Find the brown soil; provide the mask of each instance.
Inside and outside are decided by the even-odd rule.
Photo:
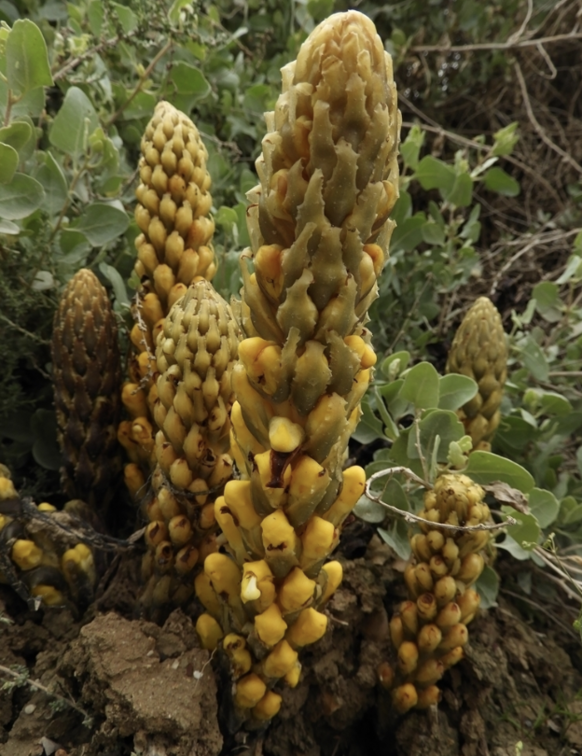
[[[564,651],[565,639],[555,636],[555,628],[540,632],[501,598],[499,608],[482,613],[471,625],[471,636],[465,659],[442,681],[443,699],[437,711],[415,712],[396,718],[391,710],[389,696],[376,685],[376,667],[389,656],[387,612],[404,597],[399,564],[375,536],[370,543],[365,558],[345,559],[345,580],[328,606],[330,619],[328,634],[302,656],[304,675],[298,688],[284,691],[284,704],[278,717],[263,732],[228,734],[227,727],[219,728],[219,698],[228,698],[229,680],[208,653],[200,649],[191,619],[179,610],[172,613],[163,626],[122,616],[130,604],[122,576],[111,583],[103,607],[112,608],[114,594],[119,597],[118,611],[92,612],[79,622],[66,610],[28,611],[7,587],[0,590],[0,611],[14,623],[1,625],[0,666],[26,665],[32,679],[71,701],[91,717],[90,721],[70,706],[55,706],[55,699],[25,684],[0,691],[0,756],[204,756],[244,754],[259,756],[493,756],[574,756],[582,753],[582,703],[575,698],[582,685],[582,676],[572,663],[578,661],[578,645],[571,643],[572,658]],[[227,707],[221,707],[220,720],[227,722]]]

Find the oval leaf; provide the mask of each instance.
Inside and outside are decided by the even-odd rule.
[[[28,122],[22,121],[16,121],[7,126],[0,129],[0,142],[11,146],[18,152],[24,148],[32,136],[32,127]]]
[[[487,484],[497,481],[502,481],[524,493],[528,493],[534,488],[534,479],[528,471],[516,463],[490,452],[476,451],[470,455],[468,464],[463,472],[479,484]]]
[[[484,181],[486,188],[499,194],[504,196],[513,197],[519,195],[520,191],[520,184],[499,167],[495,166],[487,171],[484,175]]]
[[[82,232],[89,242],[94,246],[101,246],[111,241],[124,233],[129,224],[129,218],[125,212],[105,203],[94,203],[88,207],[75,226],[75,230]]]
[[[399,395],[404,399],[410,402],[418,409],[423,409],[434,408],[438,406],[439,396],[439,377],[435,368],[430,363],[424,362],[415,366],[408,371],[404,377],[404,381]]]
[[[497,606],[496,600],[498,595],[500,582],[499,577],[495,570],[488,565],[486,565],[474,586],[481,598],[480,609],[488,609]]]
[[[475,396],[478,390],[477,383],[472,379],[466,376],[458,374],[449,374],[439,378],[439,408],[454,411],[461,407]]]
[[[377,502],[370,500],[366,495],[362,495],[352,511],[358,517],[368,523],[377,524],[382,523],[386,516],[386,511],[384,507]]]
[[[12,181],[18,165],[18,153],[13,147],[7,144],[0,142],[0,183],[7,184]]]
[[[68,187],[63,173],[60,167],[50,152],[46,152],[44,158],[44,165],[41,165],[35,176],[42,185],[45,191],[46,197],[42,208],[52,215],[59,212],[62,208],[68,197]]]
[[[85,151],[89,135],[99,126],[97,114],[91,102],[82,90],[76,87],[71,87],[67,92],[63,103],[53,122],[49,137],[51,143],[65,153],[78,156]]]
[[[0,184],[0,217],[6,220],[15,220],[24,218],[28,216],[38,208],[43,202],[45,195],[43,188],[39,182],[29,176],[19,173],[15,173],[12,181],[8,184]]]
[[[48,60],[47,47],[43,36],[38,26],[28,19],[19,19],[15,23],[6,41],[6,74],[9,88],[17,95],[23,95],[37,87],[53,85],[53,81]]]
[[[510,537],[514,539],[521,548],[527,551],[532,551],[537,544],[541,533],[540,526],[535,516],[517,511],[511,507],[503,506],[502,511],[507,515],[517,520],[517,524],[507,526],[507,532]]]
[[[432,156],[428,155],[421,160],[414,176],[420,183],[423,189],[427,190],[434,189],[439,189],[445,193],[451,191],[455,183],[455,173],[453,168],[442,161]]]
[[[560,507],[558,500],[550,491],[543,489],[533,488],[529,495],[529,506],[531,514],[535,516],[541,528],[546,528],[554,522],[558,515]]]

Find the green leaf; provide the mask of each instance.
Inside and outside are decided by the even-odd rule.
[[[454,169],[442,161],[429,155],[421,160],[414,176],[425,190],[438,189],[446,193],[452,191],[455,181],[456,175]]]
[[[182,61],[180,61],[173,66],[171,72],[170,77],[176,87],[177,92],[180,94],[194,95],[198,101],[204,98],[211,92],[211,86],[200,70],[193,66]]]
[[[485,173],[483,177],[486,188],[503,196],[514,197],[520,194],[520,184],[501,168],[497,166],[491,168]]]
[[[10,221],[6,220],[0,219],[0,234],[9,235],[18,235],[20,232],[20,228],[15,224]]]
[[[573,412],[573,407],[569,400],[565,397],[555,392],[548,391],[544,391],[539,395],[540,407],[544,414],[558,416],[566,416]]]
[[[562,312],[564,308],[564,304],[560,296],[559,287],[556,283],[548,281],[538,283],[533,289],[532,296],[536,302],[536,309],[547,322],[559,322],[562,317]]]
[[[497,606],[496,600],[498,595],[500,582],[499,576],[492,567],[486,564],[474,586],[481,598],[480,609],[488,609]]]
[[[5,50],[6,58],[6,74],[8,86],[15,95],[23,95],[38,87],[52,85],[53,81],[50,69],[46,44],[43,36],[38,26],[28,19],[18,19],[7,37]]]
[[[101,0],[94,0],[87,6],[87,17],[90,29],[93,35],[98,38],[100,37],[103,25],[104,17],[104,8]]]
[[[436,409],[426,413],[419,422],[419,440],[423,456],[427,459],[431,457],[435,448],[437,436],[440,440],[436,458],[438,462],[446,463],[450,443],[461,440],[465,433],[465,429],[455,413],[451,411]],[[417,446],[416,433],[412,430],[408,439],[408,454],[411,459],[418,459],[420,455]]]
[[[406,369],[410,360],[410,353],[406,351],[399,351],[387,357],[381,364],[380,371],[388,380],[392,381]]]
[[[473,181],[468,173],[462,173],[456,175],[454,183],[450,190],[441,189],[441,193],[446,201],[457,207],[466,207],[470,205],[472,200],[473,185]]]
[[[216,223],[221,226],[226,232],[231,233],[233,226],[238,226],[238,215],[235,209],[225,206],[221,206],[214,217]]]
[[[111,6],[121,26],[124,33],[128,34],[136,29],[139,23],[138,19],[134,12],[130,8],[114,2],[112,2]]]
[[[378,534],[395,552],[400,559],[406,560],[410,558],[411,550],[408,532],[408,527],[404,520],[397,519],[389,530],[378,528]]]
[[[111,241],[124,233],[129,224],[129,217],[125,212],[112,205],[97,202],[89,206],[85,211],[75,226],[75,230],[82,232],[89,242],[94,246],[101,246]]]
[[[573,496],[566,496],[560,503],[559,521],[562,526],[571,525],[582,521],[582,504],[579,504]]]
[[[409,167],[413,170],[417,170],[419,159],[419,154],[424,142],[425,137],[425,133],[419,126],[415,124],[411,128],[405,140],[400,146],[400,152],[405,165]]]
[[[538,380],[546,382],[549,376],[549,366],[544,353],[531,334],[528,334],[518,347],[520,351],[523,363],[534,377]]]
[[[565,270],[556,281],[556,283],[561,285],[571,280],[572,278],[577,279],[582,278],[582,256],[576,255],[572,255],[569,259]]]
[[[437,371],[430,363],[422,362],[412,368],[406,372],[400,394],[402,398],[410,402],[418,409],[424,409],[437,407],[439,399],[439,377]]]
[[[318,23],[329,16],[333,12],[334,6],[334,0],[307,0],[307,10],[317,24]]]
[[[56,416],[54,411],[42,409],[37,409],[31,420],[31,426],[35,439],[32,450],[33,456],[38,465],[50,470],[59,470],[63,462],[62,457],[57,442],[57,432]]]
[[[386,516],[387,512],[385,508],[380,503],[370,500],[366,495],[362,495],[352,511],[359,518],[369,523],[376,524],[383,522]]]
[[[116,302],[120,304],[129,306],[130,302],[124,281],[117,269],[105,262],[101,262],[99,265],[99,269],[103,275],[107,278],[112,285]]]
[[[365,396],[361,403],[362,413],[358,426],[352,436],[355,440],[362,444],[367,444],[372,442],[379,438],[383,438],[383,427],[382,423],[375,415],[370,406],[368,398]]]
[[[530,551],[536,546],[540,538],[541,530],[538,521],[534,515],[520,512],[509,506],[502,506],[501,509],[507,515],[517,520],[517,525],[507,525],[507,534],[514,539],[523,550]]]
[[[499,541],[495,543],[496,548],[508,551],[514,559],[522,561],[531,559],[533,555],[531,550],[523,549],[510,535],[506,535],[503,541]]]
[[[18,166],[19,159],[17,151],[10,145],[0,142],[0,184],[7,184],[11,182]]]
[[[492,150],[491,151],[492,156],[501,156],[511,154],[515,145],[519,140],[519,136],[515,133],[518,126],[518,121],[511,123],[507,126],[497,131],[494,135],[495,142]]]
[[[467,467],[463,472],[479,484],[487,484],[497,481],[501,481],[525,493],[529,493],[536,483],[530,473],[518,464],[495,454],[483,451],[475,451],[470,455]]]
[[[548,490],[538,488],[534,488],[530,491],[529,498],[529,506],[531,514],[536,518],[541,528],[546,528],[553,523],[558,516],[560,505],[556,497]]]
[[[41,184],[31,177],[21,173],[15,173],[12,181],[8,184],[0,184],[0,217],[6,220],[17,220],[27,217],[41,205],[45,196],[44,190]]]
[[[441,226],[433,221],[430,221],[422,226],[421,230],[423,241],[434,246],[441,246],[444,244],[445,238],[444,232]]]
[[[36,172],[35,177],[42,185],[45,191],[45,200],[42,207],[51,215],[55,215],[63,208],[68,196],[68,186],[61,168],[51,153],[47,151],[44,156],[44,163]]]
[[[457,410],[474,397],[478,390],[478,385],[474,380],[466,376],[458,374],[451,374],[439,377],[439,401],[438,405],[440,409],[449,410]]]
[[[32,127],[27,121],[14,121],[9,125],[0,129],[0,142],[10,146],[19,152],[25,147],[32,136]]]
[[[419,212],[413,216],[402,221],[395,229],[392,235],[390,247],[391,254],[401,250],[406,252],[410,251],[419,245],[423,241],[422,229],[426,222],[426,218],[423,212]]]
[[[53,122],[49,137],[51,143],[65,153],[77,157],[85,152],[89,137],[99,125],[97,114],[91,102],[82,90],[73,86],[67,91],[64,101]]]

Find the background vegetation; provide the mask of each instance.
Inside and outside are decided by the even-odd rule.
[[[398,455],[413,418],[422,423],[431,408],[451,413],[455,406],[438,391],[431,405],[420,390],[403,405],[400,380],[407,363],[429,362],[433,389],[460,317],[478,295],[488,294],[500,309],[511,344],[510,375],[494,451],[522,467],[526,478],[508,465],[506,479],[529,496],[533,514],[524,516],[500,545],[521,559],[554,560],[554,569],[566,570],[566,563],[539,548],[551,532],[561,550],[577,549],[582,539],[582,455],[578,441],[582,420],[582,149],[580,0],[449,0],[406,0],[384,3],[331,0],[236,0],[159,2],[155,0],[64,2],[60,0],[0,0],[0,460],[10,465],[23,492],[56,500],[59,460],[55,442],[49,345],[53,312],[64,284],[80,266],[91,267],[111,290],[120,322],[128,323],[136,229],[133,210],[140,137],[157,101],[164,98],[194,117],[209,151],[219,271],[214,283],[225,296],[239,293],[238,254],[247,242],[245,192],[256,183],[254,164],[264,132],[263,112],[272,108],[280,88],[280,67],[295,57],[300,44],[316,23],[334,11],[355,7],[372,17],[393,58],[403,117],[401,197],[395,211],[398,226],[370,324],[381,358],[377,384],[368,397],[354,452],[373,469],[403,461]],[[405,553],[402,524],[381,529],[387,540]],[[462,432],[451,425],[447,449],[455,442],[463,455]],[[434,436],[427,430],[426,455],[439,461]],[[371,507],[364,515],[377,523],[385,518]],[[525,577],[518,576],[522,590],[532,590]]]

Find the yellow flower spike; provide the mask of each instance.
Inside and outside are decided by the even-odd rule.
[[[284,417],[273,417],[270,422],[269,427],[269,440],[271,448],[275,451],[283,453],[289,453],[295,451],[301,444],[305,437],[305,431],[301,426]],[[293,478],[290,485],[293,489]]]
[[[273,718],[280,710],[282,702],[282,697],[273,691],[269,690],[259,702],[252,710],[252,714],[254,718],[260,721],[267,721]]]
[[[251,474],[251,488],[255,508],[265,514],[273,509],[286,508],[288,496],[288,488],[291,481],[292,469],[287,463],[287,457],[274,454],[269,450],[255,455],[253,459],[254,470]]]
[[[334,548],[338,539],[338,532],[333,524],[314,515],[308,522],[301,538],[302,550],[300,561],[301,568],[306,571],[320,560],[325,558]]]
[[[397,656],[398,660],[398,667],[401,673],[405,676],[410,675],[417,667],[419,656],[419,650],[416,644],[410,641],[404,641],[399,647]]]
[[[441,660],[431,657],[419,665],[418,669],[416,670],[415,677],[417,684],[422,685],[433,685],[441,679],[445,671],[445,666]]]
[[[314,340],[310,340],[305,343],[303,353],[296,360],[294,376],[291,388],[293,401],[302,416],[311,412],[326,389],[332,379],[332,372],[325,353],[326,349],[324,344]]]
[[[363,340],[360,336],[352,335],[344,338],[344,342],[357,353],[360,360],[361,369],[366,369],[374,366],[377,361],[377,356],[372,347]]]
[[[464,651],[462,647],[456,647],[450,651],[440,658],[440,660],[443,665],[445,669],[449,669],[450,667],[455,665],[463,659],[464,655]]]
[[[234,561],[224,554],[212,553],[206,559],[204,565],[205,574],[209,577],[213,587],[217,594],[224,594],[228,597],[229,603],[235,596],[238,597],[241,575],[241,571]]]
[[[309,414],[306,421],[305,430],[307,439],[303,448],[305,453],[310,454],[317,462],[322,462],[327,456],[340,435],[346,423],[346,402],[344,398],[334,392],[331,396],[326,395],[321,398],[315,407]]]
[[[11,556],[12,561],[22,570],[29,570],[35,568],[41,563],[43,555],[42,549],[37,546],[34,541],[25,539],[17,539],[12,547]]]
[[[435,685],[430,685],[428,687],[418,691],[418,699],[416,704],[416,708],[423,709],[436,705],[440,702],[442,696],[439,688]]]
[[[251,483],[247,480],[231,480],[225,485],[224,496],[227,505],[236,518],[239,524],[243,529],[248,530],[258,527],[261,523],[261,519],[254,509],[251,493]]]
[[[300,568],[296,567],[285,578],[279,588],[277,599],[278,604],[284,614],[292,613],[304,608],[313,600],[316,582],[306,576]]]
[[[460,606],[455,602],[451,602],[441,609],[436,617],[435,622],[443,631],[450,629],[453,625],[458,624],[461,620],[462,615]]]
[[[263,611],[271,605],[275,599],[276,595],[276,589],[274,583],[274,577],[268,563],[264,560],[243,563],[243,576],[241,584],[241,598],[243,603],[254,602],[254,605],[259,612]]]
[[[187,516],[179,515],[170,520],[168,524],[168,531],[171,542],[176,546],[181,547],[183,546],[192,538],[193,532],[192,526]]]
[[[327,574],[327,580],[321,597],[318,603],[321,606],[327,602],[333,595],[341,583],[343,575],[343,569],[341,563],[335,560],[334,560],[323,565],[322,570]]]
[[[246,708],[250,709],[257,705],[264,696],[266,692],[266,684],[262,681],[258,675],[251,672],[237,682],[235,688],[234,700],[236,705],[242,708]]]
[[[423,622],[430,622],[435,619],[437,615],[438,607],[435,597],[432,593],[426,592],[419,596],[416,603],[419,617]]]
[[[204,572],[200,572],[195,578],[194,583],[195,591],[198,598],[207,611],[216,618],[220,618],[221,614],[221,603],[216,591],[214,589],[208,575]]]
[[[182,514],[180,505],[175,495],[165,486],[158,491],[158,495],[157,497],[160,510],[166,522],[168,522],[178,515]]]
[[[47,606],[63,606],[67,603],[63,593],[53,586],[46,584],[38,584],[31,588],[30,592],[31,596],[41,599],[43,604]]]
[[[226,653],[230,660],[234,677],[240,677],[248,672],[252,665],[252,658],[250,653],[246,647],[246,641],[242,636],[231,633],[224,637],[222,645]]]
[[[271,245],[264,245],[259,248],[254,257],[254,264],[257,281],[264,295],[274,302],[278,300],[283,289],[282,261],[281,257],[282,249],[280,245],[275,244]]]
[[[418,701],[418,694],[415,686],[411,683],[407,683],[400,686],[393,691],[392,698],[392,702],[394,707],[399,714],[404,714],[412,708],[415,707]]]
[[[57,508],[51,504],[47,502],[43,502],[38,505],[38,511],[46,513],[56,512]]]
[[[206,481],[200,478],[196,478],[188,487],[188,492],[195,494],[200,494],[195,496],[195,501],[199,506],[203,506],[206,504],[208,496],[207,495],[209,490]]]
[[[453,600],[457,592],[457,587],[455,579],[452,576],[448,575],[437,580],[434,585],[433,591],[439,608],[441,608]]]
[[[484,559],[480,554],[472,553],[464,557],[461,562],[461,567],[459,571],[455,576],[456,580],[461,581],[467,585],[471,585],[480,575],[484,568]]]
[[[276,510],[261,521],[262,539],[265,550],[265,557],[275,577],[284,577],[294,566],[298,565],[297,555],[300,543],[294,529],[288,520],[284,512],[280,510]]]
[[[434,582],[428,563],[422,562],[415,566],[414,573],[415,577],[422,590],[427,591],[432,591]]]
[[[480,595],[473,589],[467,589],[462,595],[457,598],[457,604],[461,611],[461,620],[467,624],[469,623],[468,617],[472,618],[479,607],[480,603]]]
[[[421,653],[430,653],[434,652],[441,642],[442,638],[442,632],[438,626],[434,624],[428,624],[423,626],[418,634],[417,641],[418,648]]]
[[[445,652],[452,651],[454,648],[463,646],[467,643],[469,635],[466,624],[460,622],[450,628],[438,646],[439,652]]]
[[[199,521],[199,525],[202,530],[205,530],[213,527],[216,522],[216,518],[215,509],[212,503],[208,503],[200,509]]]
[[[404,601],[400,607],[400,619],[401,617],[403,627],[408,637],[416,638],[419,626],[417,606],[415,602],[411,601]]]
[[[287,630],[287,625],[282,616],[279,607],[273,602],[266,610],[254,617],[255,632],[257,636],[262,643],[268,647],[274,646],[284,637]]]
[[[293,466],[288,495],[288,502],[285,508],[289,520],[295,527],[299,527],[309,519],[324,495],[330,483],[329,472],[310,456],[302,454],[299,459]]]
[[[295,622],[289,629],[285,638],[292,646],[300,647],[314,643],[323,637],[327,628],[327,616],[310,607],[302,610]]]
[[[225,502],[224,495],[216,499],[214,506],[215,519],[226,538],[237,562],[243,562],[246,556],[246,550],[241,533],[234,519],[231,511]]]
[[[301,662],[297,661],[294,666],[284,677],[285,682],[287,686],[291,688],[295,688],[298,684],[300,680],[302,667]]]
[[[388,662],[384,662],[379,665],[377,672],[378,674],[378,680],[384,689],[389,690],[393,687],[394,682],[395,678],[395,673],[393,668]]]
[[[195,627],[201,642],[202,647],[210,651],[214,651],[223,636],[223,632],[219,623],[210,614],[204,613],[198,617]]]
[[[365,491],[366,475],[364,469],[358,466],[354,466],[344,470],[342,475],[343,479],[342,487],[337,498],[328,511],[323,515],[324,519],[328,520],[336,527],[340,526],[356,504]]]
[[[298,657],[298,653],[289,644],[286,640],[282,640],[271,650],[267,657],[263,660],[261,669],[264,676],[268,678],[279,678],[283,677],[294,669],[297,663]]]
[[[181,576],[184,576],[190,573],[198,563],[199,559],[199,551],[194,545],[188,545],[178,551],[176,555],[174,565],[176,573]]]
[[[151,521],[146,527],[144,537],[145,542],[148,547],[152,549],[156,548],[160,542],[168,540],[168,529],[164,521]]]

